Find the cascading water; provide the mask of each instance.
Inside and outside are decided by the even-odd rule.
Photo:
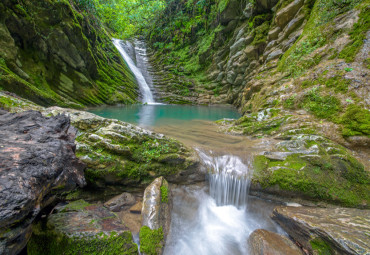
[[[142,97],[142,102],[145,104],[155,104],[155,99],[154,101],[153,95],[147,81],[151,82],[149,74],[146,80],[142,71],[146,71],[145,66],[145,60],[146,62],[145,56],[146,52],[145,49],[145,45],[137,48],[133,48],[133,47],[129,42],[125,42],[121,40],[117,39],[113,39],[113,43],[120,53],[133,73],[138,83]],[[136,65],[134,61],[126,51],[125,48],[131,48],[133,51],[133,57],[135,57],[137,63]]]
[[[240,255],[249,253],[247,242],[249,235],[255,230],[261,228],[273,231],[279,231],[266,215],[266,211],[272,210],[271,205],[258,205],[257,213],[251,205],[247,204],[247,196],[249,185],[249,168],[239,157],[231,155],[217,156],[208,155],[204,152],[198,151],[200,157],[208,170],[209,184],[209,189],[200,186],[188,187],[184,187],[174,190],[175,197],[172,216],[171,231],[165,247],[164,254],[193,255],[218,255],[231,254]],[[260,201],[253,204],[262,203]]]
[[[209,171],[208,176],[209,176],[210,194],[215,200],[218,206],[229,205],[233,205],[239,208],[246,206],[248,189],[249,187],[249,169],[238,157],[230,155],[226,155],[218,157],[213,157],[206,154],[204,152],[198,151],[199,154]]]

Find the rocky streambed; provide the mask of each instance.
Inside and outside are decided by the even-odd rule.
[[[144,254],[160,254],[165,251],[166,242],[171,240],[171,212],[174,205],[173,199],[178,199],[178,192],[172,190],[174,184],[185,185],[198,182],[203,183],[207,172],[201,171],[210,168],[193,151],[174,139],[116,120],[105,119],[89,113],[55,107],[42,108],[25,100],[1,93],[2,107],[15,113],[1,112],[0,118],[1,160],[0,194],[2,198],[0,210],[1,219],[0,254],[17,254],[26,247],[29,254],[85,254],[110,252],[108,254],[138,254],[139,249]],[[341,203],[340,199],[327,197],[323,200],[309,192],[297,192],[294,186],[289,186],[289,181],[298,180],[295,176],[280,180],[274,175],[280,171],[294,171],[305,174],[316,166],[324,170],[319,160],[325,158],[332,159],[335,163],[325,171],[338,174],[338,178],[346,178],[352,164],[360,166],[358,162],[351,159],[343,147],[318,136],[287,133],[254,160],[256,171],[251,177],[252,191],[262,197],[276,198],[288,202],[298,198],[306,206],[292,207],[282,203],[271,212],[271,217],[284,231],[277,231],[268,227],[254,228],[243,241],[249,254],[268,254],[273,251],[277,254],[368,254],[370,250],[369,243],[369,213],[366,196],[355,205],[365,209],[344,208],[331,203]],[[226,122],[231,131],[247,128],[256,134],[266,131],[256,124],[263,121],[272,124],[276,116],[262,118],[256,121],[252,129],[247,119],[243,124]],[[306,178],[307,186],[322,187],[316,194],[329,190],[320,184],[321,173],[317,175],[318,180]],[[368,183],[366,175],[356,183],[356,189],[368,190]],[[333,178],[332,186],[338,185]],[[317,207],[317,201],[322,208]],[[24,111],[30,109],[37,111]]]

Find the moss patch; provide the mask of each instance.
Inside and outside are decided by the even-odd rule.
[[[150,255],[154,255],[159,254],[163,246],[164,235],[163,232],[162,228],[160,228],[156,230],[152,230],[148,227],[146,226],[142,226],[144,227],[141,227],[139,235],[140,239],[140,252]]]
[[[346,137],[359,135],[359,136],[363,135],[370,136],[370,111],[359,106],[354,104],[351,104],[346,110],[346,111],[340,119],[339,123],[343,124],[342,134]]]

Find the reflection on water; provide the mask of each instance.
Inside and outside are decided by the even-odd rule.
[[[213,121],[225,118],[239,118],[240,114],[235,109],[230,107],[216,106],[211,107],[205,106],[172,105],[155,104],[135,105],[93,108],[89,111],[103,117],[116,119],[149,128],[153,127],[160,126],[166,123],[172,123],[180,121],[185,122],[195,120],[204,120]]]

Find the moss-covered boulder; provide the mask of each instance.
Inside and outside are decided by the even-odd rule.
[[[132,235],[128,228],[123,225],[114,213],[103,207],[98,205],[90,204],[82,200],[79,200],[63,206],[57,206],[54,210],[52,214],[48,216],[47,220],[40,222],[33,227],[33,233],[27,247],[27,251],[29,255],[42,254],[65,254],[113,254],[117,255],[122,254],[138,254],[138,247],[133,241]]]
[[[370,215],[370,211],[366,210],[343,208],[331,208],[299,207],[285,207],[281,206],[274,209],[272,217],[289,235],[298,244],[311,254],[370,254],[369,236],[368,234],[370,230],[368,222]]]
[[[370,178],[368,170],[355,158],[353,153],[333,140],[346,144],[343,137],[335,135],[337,127],[330,123],[326,123],[314,118],[303,111],[297,112],[273,108],[268,108],[256,113],[246,114],[238,120],[222,120],[218,122],[226,132],[247,135],[259,139],[268,139],[270,145],[261,154],[254,157],[254,169],[251,188],[252,194],[271,197],[277,199],[302,199],[318,201],[324,201],[341,204],[347,206],[368,207],[370,202]]]
[[[75,6],[72,1],[62,0],[38,1],[23,0],[19,1],[4,0],[0,4],[1,19],[0,24],[0,89],[9,91],[42,105],[55,105],[79,108],[90,105],[121,103],[126,104],[136,102],[138,94],[136,82],[134,77],[114,46],[109,35],[97,18]]]
[[[342,204],[348,206],[368,207],[370,202],[370,179],[369,174],[361,163],[356,160],[345,148],[319,135],[295,134],[297,135],[286,136],[284,140],[279,142],[275,145],[273,150],[265,152],[261,155],[254,157],[254,171],[251,190],[257,193],[261,191],[287,197],[299,197],[319,201],[327,201]]]

